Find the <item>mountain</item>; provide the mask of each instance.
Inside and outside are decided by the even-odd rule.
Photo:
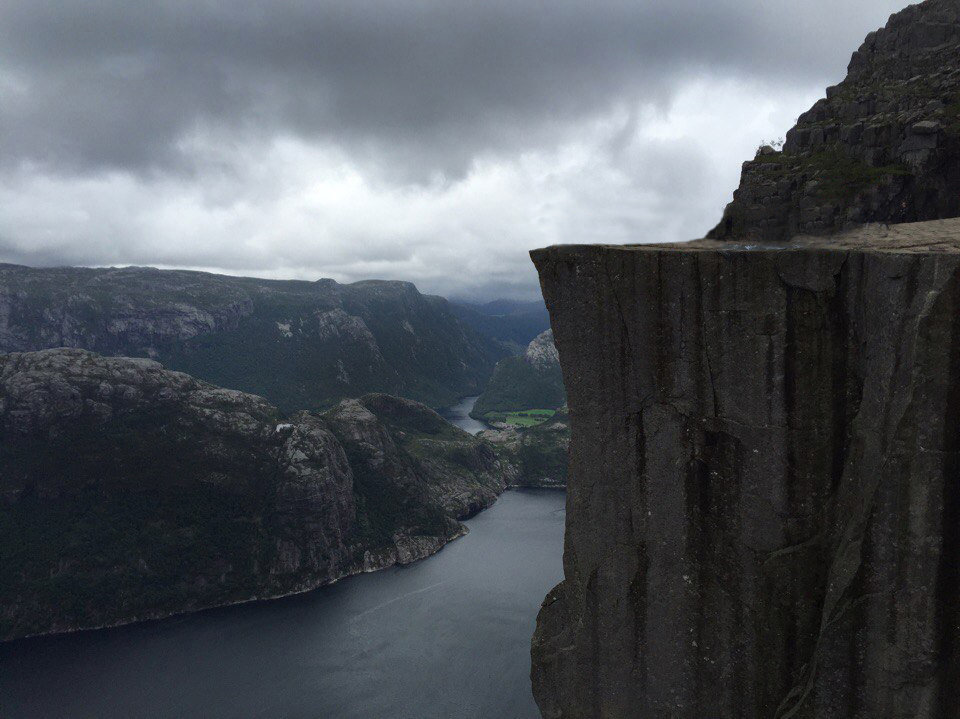
[[[479,437],[494,444],[499,455],[518,470],[517,481],[521,486],[562,487],[566,484],[568,450],[570,435],[562,373],[552,331],[548,329],[530,342],[522,356],[506,358],[500,361],[484,393],[478,397],[471,415],[490,424],[494,428],[480,433]],[[535,414],[528,410],[542,410]]]
[[[718,226],[711,231],[710,238],[751,241],[781,241],[799,233],[821,234],[851,228],[866,222],[900,223],[960,216],[960,4],[955,0],[928,0],[893,15],[886,27],[869,35],[852,57],[846,78],[799,118],[796,126],[788,132],[781,152],[770,146],[761,147],[755,159],[743,164],[741,184]]]
[[[458,522],[492,503],[507,484],[516,484],[516,470],[498,458],[491,445],[457,429],[419,402],[377,394],[343,401],[323,414],[300,412],[288,416],[259,396],[219,388],[145,359],[103,357],[77,348],[0,355],[0,639],[110,625],[303,591],[354,573],[407,563],[431,554],[467,530]]]
[[[548,313],[542,301],[524,302],[501,299],[481,304],[462,301],[452,301],[451,305],[454,313],[466,324],[481,334],[500,342],[514,353],[520,353],[527,344],[550,326]]]
[[[101,354],[152,358],[214,384],[264,396],[283,410],[326,408],[345,398],[376,391],[408,397],[437,407],[453,404],[459,397],[480,391],[506,349],[459,320],[445,298],[421,295],[411,283],[371,281],[342,285],[332,281],[275,281],[146,268],[100,269],[70,268],[39,269],[0,264],[0,352],[23,352],[63,346],[87,349]]]
[[[501,421],[505,413],[534,409],[556,410],[563,406],[566,402],[561,369],[553,339],[552,331],[548,329],[529,343],[523,355],[505,358],[499,362],[487,386],[477,400],[470,416],[487,421]]]

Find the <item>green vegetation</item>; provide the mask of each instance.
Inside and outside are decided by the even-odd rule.
[[[534,366],[523,357],[511,357],[500,361],[485,391],[478,399],[471,414],[475,417],[487,421],[494,421],[497,416],[528,410],[528,408],[559,409],[566,401],[561,369],[558,363],[545,367]]]
[[[760,155],[754,161],[755,165],[766,166],[764,174],[775,179],[802,174],[808,180],[813,180],[818,183],[814,194],[825,200],[848,201],[869,188],[879,185],[891,177],[912,175],[911,170],[906,165],[894,164],[878,167],[872,167],[845,152],[837,143],[810,154],[790,154]]]
[[[521,427],[504,441],[497,445],[497,452],[520,470],[520,484],[528,486],[562,486],[566,483],[568,458],[567,453],[570,435],[568,425],[569,417],[563,409],[552,413],[542,421],[530,426]]]
[[[485,419],[490,422],[504,422],[510,425],[520,427],[531,427],[539,425],[545,422],[554,416],[556,410],[548,409],[529,409],[502,413],[496,412],[492,412],[485,415]]]
[[[220,460],[215,467],[196,439],[196,428],[178,423],[170,411],[129,416],[100,425],[77,421],[57,426],[56,440],[38,436],[34,441],[0,442],[0,473],[9,480],[27,478],[25,495],[17,502],[0,506],[0,605],[12,612],[26,596],[35,608],[25,613],[29,617],[56,617],[66,626],[94,626],[120,616],[137,616],[183,608],[184,602],[221,603],[248,597],[260,584],[257,567],[268,559],[273,550],[265,540],[262,523],[268,499],[264,491],[275,469],[256,460],[249,449],[237,443],[228,454],[236,459],[227,467]],[[23,626],[17,614],[0,612],[0,635],[23,634],[44,630],[43,626]],[[184,584],[201,578],[211,580],[204,588]]]

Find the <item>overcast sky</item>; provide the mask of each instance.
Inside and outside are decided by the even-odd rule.
[[[716,222],[738,181],[740,164],[765,140],[782,137],[801,112],[844,76],[851,52],[905,0],[343,0],[152,0],[0,0],[0,261],[28,264],[153,265],[272,277],[412,280],[424,291],[460,297],[530,297],[539,291],[526,251],[553,243],[670,241],[700,237]]]

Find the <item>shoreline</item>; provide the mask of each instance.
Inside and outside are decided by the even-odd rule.
[[[158,612],[94,626],[86,626],[48,631],[7,639],[0,639],[0,646],[11,647],[19,643],[67,636],[87,632],[104,631],[139,624],[163,621],[209,611],[263,602],[264,603],[305,594],[331,586],[343,580],[400,566],[406,566],[432,557],[449,544],[469,534],[469,528],[461,523],[477,516],[495,505],[502,492],[494,501],[479,511],[461,520],[460,531],[445,539],[420,535],[406,538],[410,540],[441,540],[429,543],[428,547],[420,547],[406,560],[402,559],[401,554],[404,548],[397,544],[377,550],[365,550],[363,561],[354,565],[330,581],[308,582],[295,589],[274,594],[257,595],[222,603],[205,605],[191,608]],[[566,486],[541,486],[507,485],[503,492],[530,490],[566,491]],[[391,561],[383,561],[389,557]]]

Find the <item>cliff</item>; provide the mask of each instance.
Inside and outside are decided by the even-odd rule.
[[[483,336],[459,320],[446,299],[421,294],[410,282],[369,281],[343,285],[332,281],[272,281],[184,271],[163,271],[150,268],[34,268],[0,264],[0,352],[20,352],[72,346],[105,355],[147,357],[217,385],[260,395],[287,411],[327,408],[344,398],[379,392],[408,397],[437,407],[451,405],[464,393],[478,393],[506,351],[500,343]]]
[[[0,639],[115,624],[307,590],[347,575],[423,558],[466,531],[458,521],[491,504],[516,472],[497,458],[491,446],[453,427],[426,406],[382,394],[343,402],[322,416],[301,411],[289,417],[260,397],[216,387],[145,359],[107,358],[74,348],[0,356]]]
[[[572,432],[563,582],[550,592],[541,609],[532,648],[534,694],[545,717],[739,717],[745,719],[945,719],[956,716],[960,696],[960,220],[869,228],[846,235],[758,246],[706,240],[684,245],[554,247],[532,252],[551,316],[568,394]]]
[[[802,116],[788,133],[781,152],[770,146],[761,148],[754,160],[744,163],[741,182],[720,223],[709,233],[711,238],[753,241],[781,241],[799,233],[825,234],[870,222],[900,223],[960,216],[960,4],[955,0],[927,0],[893,15],[885,28],[870,34],[851,58],[847,76]]]

